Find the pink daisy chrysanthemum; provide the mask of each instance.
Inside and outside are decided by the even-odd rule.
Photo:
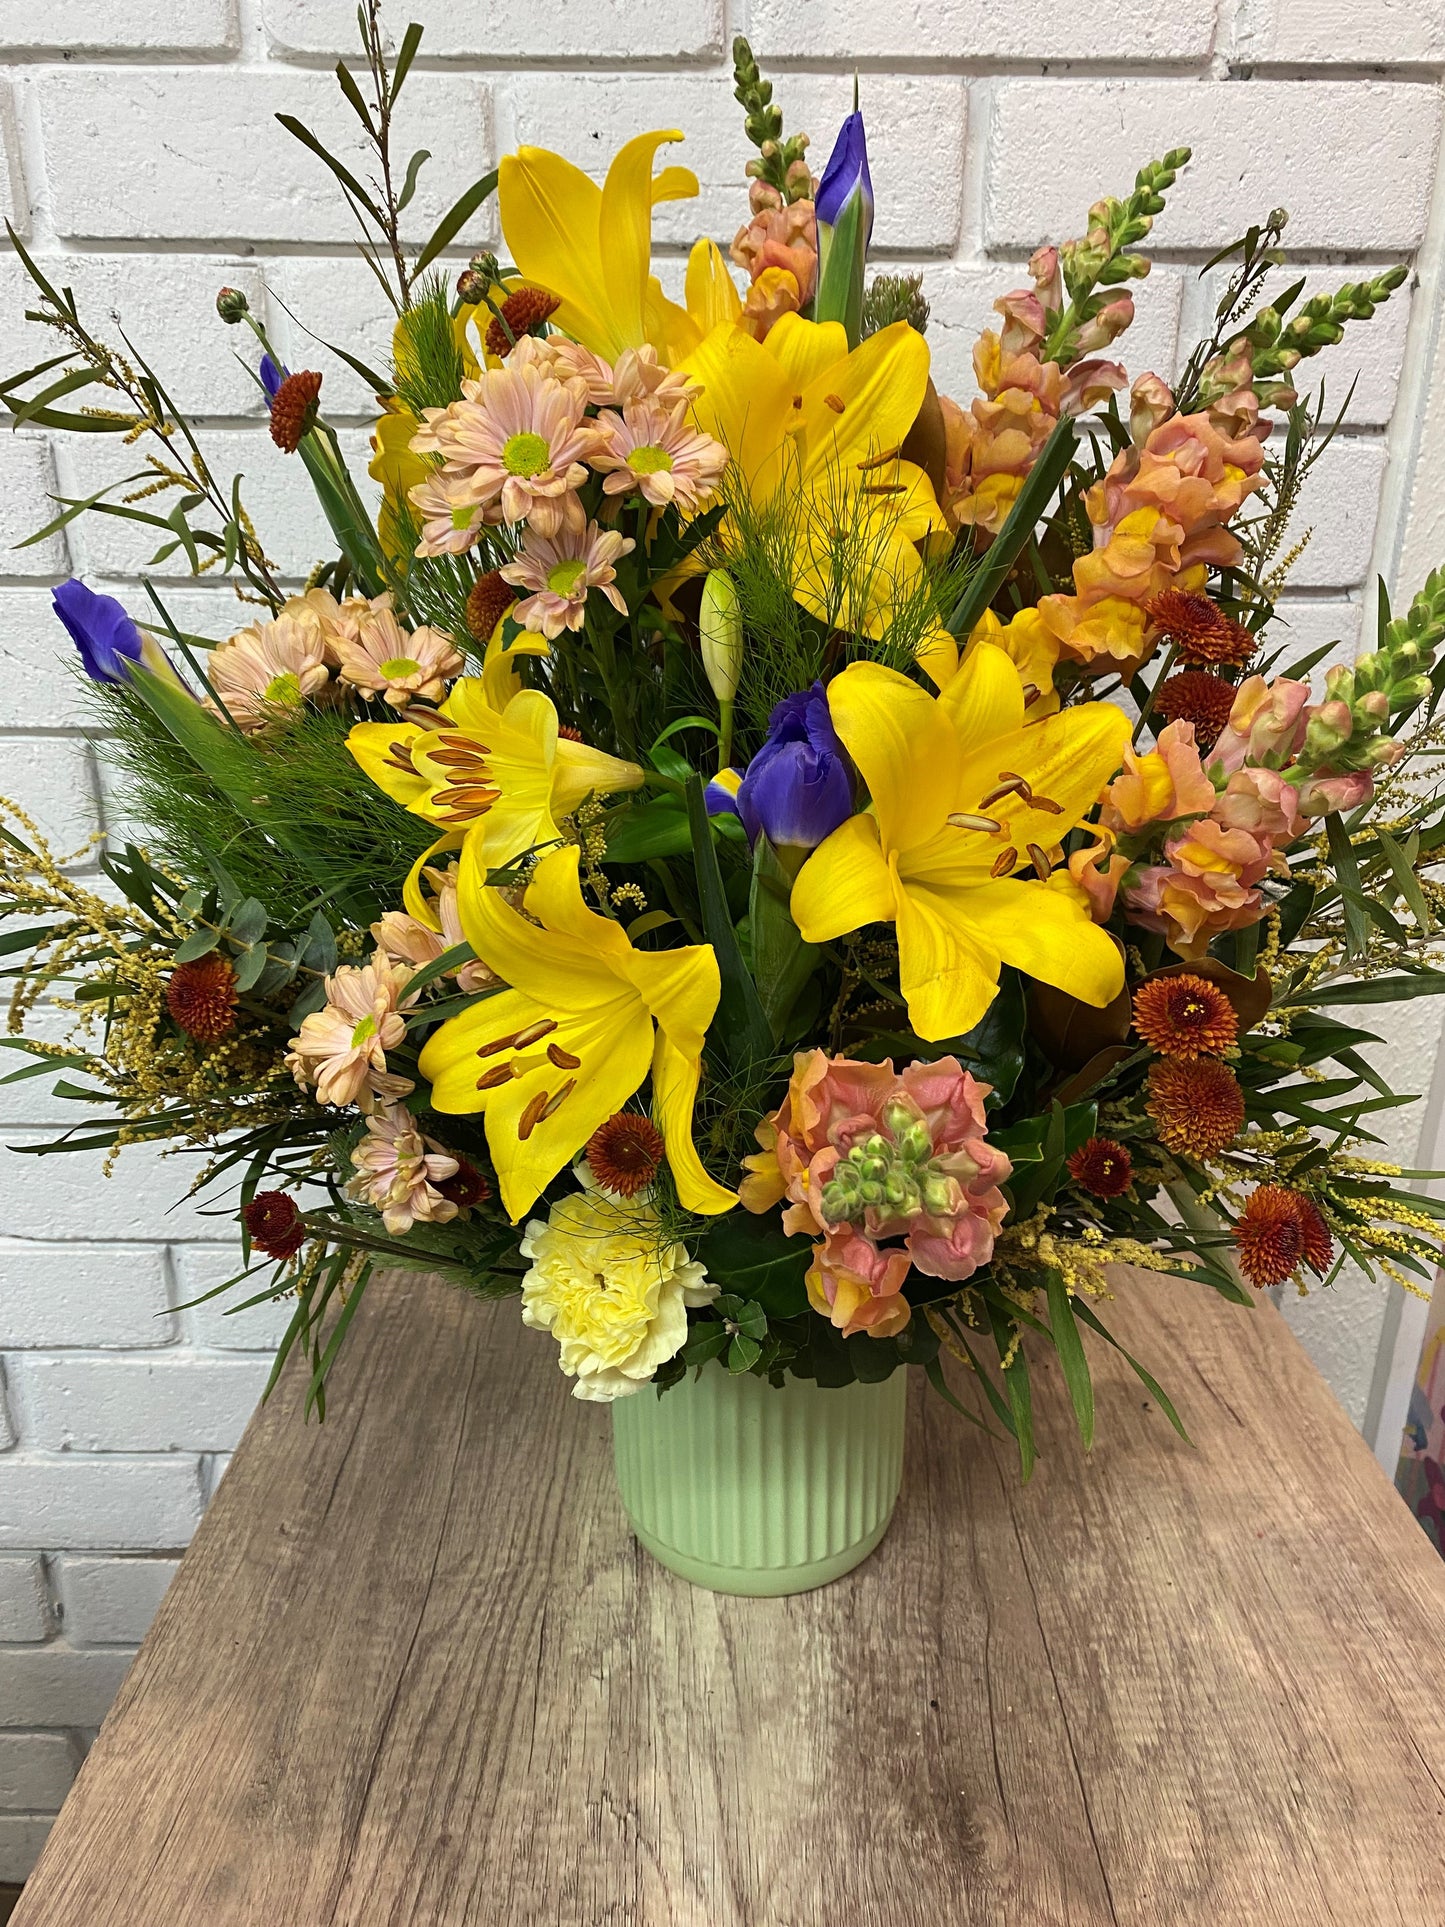
[[[408,490],[408,497],[422,518],[421,536],[414,553],[419,557],[462,553],[474,545],[486,521],[486,510],[473,499],[468,480],[460,474],[441,471]]]
[[[443,1224],[457,1217],[458,1207],[438,1187],[458,1173],[458,1161],[419,1131],[412,1113],[399,1103],[381,1106],[367,1118],[366,1135],[350,1154],[355,1175],[345,1188],[350,1198],[379,1210],[386,1228],[394,1237],[406,1234],[417,1222]]]
[[[385,594],[373,603],[370,613],[359,621],[357,639],[339,641],[340,679],[372,696],[381,696],[390,707],[403,710],[417,696],[434,703],[442,699],[447,682],[462,673],[466,661],[446,632],[424,626],[409,632],[401,627]]]
[[[612,495],[638,490],[653,507],[664,507],[674,503],[684,515],[693,515],[718,486],[729,458],[725,445],[689,424],[685,400],[669,405],[664,399],[650,397],[626,403],[621,413],[605,409],[597,418],[598,444],[590,459],[592,467],[605,476],[604,491]]]
[[[432,411],[410,444],[414,451],[440,453],[450,474],[466,479],[471,499],[484,510],[498,505],[502,519],[510,523],[526,521],[537,533],[552,536],[580,514],[574,495],[587,476],[585,466],[597,437],[593,423],[586,417],[587,391],[583,380],[556,381],[534,362],[511,359],[502,368],[486,370],[477,381],[463,383],[463,399],[440,411]]]
[[[554,538],[539,535],[529,528],[516,558],[500,570],[503,579],[528,593],[513,612],[516,620],[532,631],[539,631],[551,641],[565,629],[578,630],[583,624],[587,594],[598,588],[621,614],[627,614],[626,601],[615,585],[615,563],[635,547],[633,540],[589,522],[582,530],[565,529]]]
[[[341,1107],[356,1105],[369,1114],[378,1098],[397,1099],[414,1089],[412,1081],[387,1070],[386,1051],[395,1050],[405,1039],[406,1024],[401,1012],[408,1004],[407,988],[412,972],[377,953],[363,966],[342,965],[325,980],[326,1005],[304,1018],[298,1035],[292,1038],[285,1062],[302,1088],[314,1086],[319,1104]]]

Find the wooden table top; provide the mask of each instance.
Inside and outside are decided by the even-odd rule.
[[[1110,1322],[1171,1393],[1196,1444],[1186,1448],[1112,1353],[1096,1348],[1100,1444],[1081,1461],[1061,1381],[1041,1368],[1034,1405],[1044,1461],[1026,1489],[1008,1453],[915,1387],[904,1492],[891,1536],[861,1569],[828,1589],[789,1600],[741,1600],[698,1593],[651,1562],[630,1538],[613,1488],[606,1413],[569,1400],[548,1340],[520,1328],[515,1301],[485,1306],[429,1280],[395,1279],[368,1292],[334,1382],[329,1421],[302,1429],[296,1375],[252,1423],[28,1885],[13,1927],[920,1927],[1426,1926],[1445,1920],[1445,1569],[1271,1306],[1243,1313],[1194,1284],[1122,1274]]]

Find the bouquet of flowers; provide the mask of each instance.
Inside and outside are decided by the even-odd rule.
[[[976,397],[936,393],[920,276],[867,272],[873,205],[862,114],[847,117],[820,177],[740,39],[735,82],[754,156],[731,250],[699,239],[670,294],[653,270],[651,208],[698,191],[660,130],[627,141],[598,185],[558,155],[525,146],[462,195],[419,253],[403,244],[403,214],[425,153],[399,166],[390,119],[421,34],[388,59],[374,6],[362,13],[367,73],[339,75],[377,157],[363,180],[297,121],[279,119],[339,181],[396,315],[390,367],[340,353],[377,394],[370,482],[349,472],[316,371],[286,367],[241,293],[220,291],[219,319],[253,335],[277,459],[303,462],[335,540],[303,585],[278,581],[261,532],[137,348],[106,344],[11,235],[57,352],[0,385],[16,423],[119,435],[137,472],[87,500],[60,499],[49,530],[97,513],[140,524],[166,559],[232,577],[246,619],[224,640],[182,632],[154,581],[131,610],[73,580],[54,592],[145,843],[106,851],[103,890],[77,879],[13,804],[0,855],[16,1077],[60,1071],[59,1094],[98,1111],[45,1153],[164,1143],[203,1155],[198,1187],[241,1223],[240,1304],[285,1297],[295,1309],[277,1361],[305,1354],[313,1407],[367,1283],[385,1266],[430,1269],[483,1298],[515,1294],[585,1400],[667,1391],[693,1368],[838,1386],[917,1364],[948,1400],[1008,1429],[1031,1465],[1029,1356],[1055,1346],[1086,1445],[1094,1422],[1083,1330],[1107,1339],[1108,1266],[1152,1266],[1249,1304],[1251,1291],[1353,1262],[1407,1284],[1434,1267],[1439,1206],[1371,1152],[1370,1114],[1399,1102],[1364,1057],[1360,1007],[1445,991],[1440,959],[1445,572],[1397,616],[1381,593],[1374,647],[1315,690],[1273,628],[1300,487],[1332,426],[1298,387],[1304,363],[1390,296],[1404,268],[1304,300],[1300,284],[1264,303],[1286,219],[1277,211],[1233,245],[1215,327],[1172,383],[1116,362],[1152,226],[1188,153],[1177,149],[1090,209],[1080,238],[1041,247],[975,347]],[[494,194],[505,244],[448,278],[437,263]],[[25,1033],[29,1015],[60,1003],[77,1021],[65,1045]]]

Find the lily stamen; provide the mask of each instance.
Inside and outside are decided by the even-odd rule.
[[[1031,797],[1030,801],[1033,808],[1054,815],[1060,815],[1064,812],[1062,805],[1050,798],[1036,794]]]
[[[998,833],[1002,827],[999,821],[991,817],[975,813],[959,811],[949,814],[946,820],[950,826],[992,834]]]
[[[906,487],[903,483],[884,483],[864,484],[859,491],[861,495],[887,497],[906,492]]]
[[[495,1088],[508,1081],[514,1076],[514,1069],[511,1063],[496,1066],[476,1080],[475,1087],[478,1091]]]
[[[834,412],[840,415],[845,412],[846,404],[843,398],[834,392],[830,392],[823,397],[825,405]]]
[[[548,1043],[546,1054],[549,1060],[555,1067],[570,1070],[580,1068],[581,1059],[554,1043]]]
[[[1008,845],[992,863],[990,874],[995,879],[1008,875],[1018,864],[1018,853],[1016,847]]]
[[[901,450],[901,443],[883,452],[860,461],[856,465],[859,472],[866,473],[893,461],[899,457]]]
[[[1031,786],[1025,777],[1015,772],[1007,771],[1000,771],[999,776],[1000,782],[1009,782],[1026,802],[1032,802],[1033,792]]]
[[[1011,776],[998,784],[981,798],[981,808],[987,809],[991,805],[1010,795],[1021,794],[1026,786],[1020,777]]]
[[[1029,843],[1026,848],[1036,875],[1040,881],[1047,882],[1052,874],[1052,865],[1048,856],[1037,844]]]
[[[525,1107],[518,1121],[517,1134],[520,1140],[527,1140],[536,1126],[546,1116],[550,1099],[549,1093],[544,1089],[535,1094]]]
[[[558,1028],[557,1020],[549,1018],[541,1018],[515,1033],[512,1041],[514,1048],[521,1049],[538,1041]]]
[[[568,1079],[545,1104],[540,1114],[540,1119],[544,1121],[554,1115],[561,1105],[576,1087],[576,1079]]]

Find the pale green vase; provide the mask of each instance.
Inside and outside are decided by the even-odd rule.
[[[829,1389],[790,1376],[782,1388],[710,1364],[660,1397],[650,1388],[612,1405],[615,1470],[623,1504],[638,1540],[662,1564],[697,1586],[724,1593],[774,1597],[810,1590],[839,1578],[862,1562],[884,1538],[901,1482],[908,1374],[900,1368],[884,1381]]]

